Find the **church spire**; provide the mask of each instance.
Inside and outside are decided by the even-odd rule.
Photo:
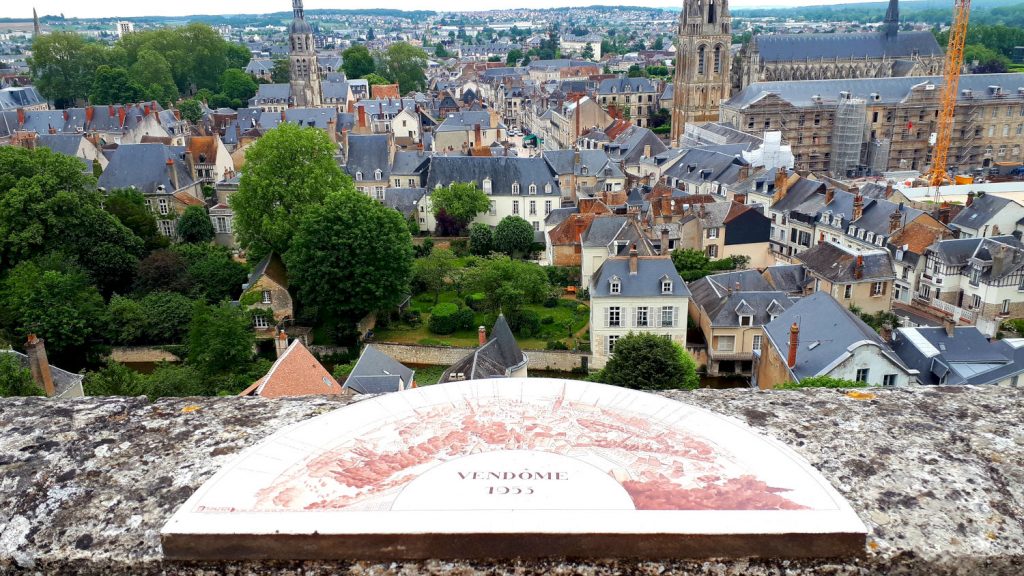
[[[890,0],[882,28],[885,38],[895,38],[897,35],[899,27],[899,11],[898,0]]]
[[[41,33],[40,24],[38,16],[35,7],[33,7],[33,32],[34,30],[33,38],[39,37]]]
[[[304,19],[303,9],[303,5],[302,0],[293,0],[293,17],[296,19]]]

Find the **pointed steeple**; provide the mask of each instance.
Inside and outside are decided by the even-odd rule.
[[[897,35],[899,27],[899,11],[898,0],[890,0],[882,29],[883,33],[886,38],[895,38]]]
[[[33,26],[34,24],[33,32],[34,30],[33,38],[39,37],[41,33],[39,19],[35,7],[33,7]]]
[[[302,0],[293,0],[293,17],[296,19],[304,19],[303,9],[303,5]]]

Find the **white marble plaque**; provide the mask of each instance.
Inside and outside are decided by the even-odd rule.
[[[243,453],[208,481],[175,514],[163,528],[164,553],[173,558],[386,558],[541,556],[832,556],[862,553],[866,528],[842,497],[816,471],[790,449],[731,418],[659,396],[601,384],[545,379],[497,379],[443,384],[375,397],[288,427]]]

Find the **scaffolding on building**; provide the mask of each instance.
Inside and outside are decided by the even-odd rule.
[[[878,175],[888,171],[888,167],[891,150],[891,140],[888,138],[879,138],[869,143],[867,158],[868,167],[871,175]]]
[[[859,98],[851,98],[848,93],[844,93],[837,105],[833,128],[830,170],[834,177],[840,178],[857,175],[863,168],[862,159],[862,147],[864,140],[866,121],[866,100]]]

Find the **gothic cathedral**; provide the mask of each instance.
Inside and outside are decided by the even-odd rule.
[[[686,124],[718,121],[720,102],[730,97],[730,77],[732,32],[727,0],[686,0],[679,19],[676,64],[673,93],[672,124],[672,143],[677,144]]]
[[[302,0],[293,0],[293,19],[290,29],[290,48],[289,52],[290,68],[290,91],[293,101],[292,105],[296,107],[318,107],[322,105],[322,97],[318,63],[313,40],[313,31],[309,24],[304,20]]]

